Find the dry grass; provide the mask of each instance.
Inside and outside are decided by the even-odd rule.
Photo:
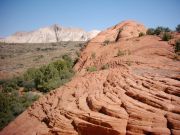
[[[80,50],[84,45],[85,42],[73,42],[67,41],[69,42],[48,43],[10,43],[0,43],[0,72],[6,72],[21,73],[25,71],[26,69],[34,67],[38,67],[42,65],[47,64],[51,62],[61,58],[62,55],[67,54],[73,58],[74,59],[77,57],[76,52]],[[1,75],[0,77],[1,79]]]

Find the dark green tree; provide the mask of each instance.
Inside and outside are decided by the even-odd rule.
[[[176,31],[179,32],[180,32],[180,24],[178,24],[176,28]]]
[[[147,35],[154,35],[155,29],[153,28],[149,28],[146,32]]]

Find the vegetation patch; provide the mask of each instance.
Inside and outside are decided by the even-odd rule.
[[[129,67],[130,66],[132,65],[132,61],[128,60],[127,59],[126,63]]]
[[[110,40],[105,40],[103,43],[104,46],[108,45],[110,42]]]
[[[172,35],[169,33],[165,32],[164,34],[163,32],[162,39],[164,41],[170,41],[168,40],[172,39]]]
[[[119,49],[117,53],[117,55],[118,57],[123,56],[127,53]]]
[[[91,58],[94,59],[96,58],[96,53],[94,51],[91,55]]]
[[[154,33],[155,29],[153,28],[149,28],[146,32],[147,35],[154,35]]]
[[[109,68],[109,64],[106,64],[102,66],[101,69],[104,70]]]
[[[148,35],[160,35],[161,33],[170,32],[172,31],[167,27],[158,26],[158,27],[154,29],[155,28],[149,28],[146,33]]]
[[[180,54],[180,40],[179,40],[177,41],[176,41],[174,49],[175,51],[175,53]]]
[[[71,58],[66,55],[65,54],[62,58],[62,60],[58,60],[47,65],[45,65],[37,69],[33,68],[27,70],[23,76],[23,81],[25,85],[23,86],[28,89],[32,89],[34,88],[42,92],[48,92],[53,89],[57,88],[58,86],[62,85],[66,82],[70,80],[70,79],[74,74],[74,72],[72,68],[73,66],[73,62]]]
[[[20,114],[29,106],[35,101],[37,100],[39,96],[36,95],[31,92],[28,92],[22,95],[19,94],[18,91],[14,90],[11,93],[7,92],[0,92],[0,129],[1,129],[7,125],[8,123],[14,119]]]
[[[145,33],[141,32],[139,33],[139,37],[141,37],[145,35]]]
[[[87,67],[87,71],[90,72],[98,71],[96,70],[98,69],[94,66],[90,66],[92,67]]]
[[[11,80],[0,80],[0,130],[4,127],[21,113],[28,107],[36,100],[37,100],[39,96],[37,96],[37,91],[43,92],[44,93],[56,88],[62,85],[71,79],[71,78],[74,74],[73,67],[73,63],[74,63],[70,57],[66,55],[63,55],[61,60],[58,60],[47,65],[45,65],[39,68],[31,68],[26,71],[22,76],[10,79]]]
[[[45,56],[41,55],[37,55],[39,56],[35,56],[37,57],[33,59],[33,61],[37,61],[43,58]]]
[[[180,24],[178,24],[176,28],[176,31],[179,32],[180,32]]]
[[[76,54],[79,59],[80,56],[80,52],[78,51],[76,51]]]

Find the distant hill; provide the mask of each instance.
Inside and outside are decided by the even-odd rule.
[[[67,28],[60,26],[56,24],[48,27],[40,28],[36,30],[28,32],[17,32],[14,34],[2,39],[0,39],[1,42],[14,43],[46,43],[64,41],[86,41],[93,38],[94,37],[101,31],[97,30],[93,30],[89,32],[87,32],[81,29],[77,28]]]

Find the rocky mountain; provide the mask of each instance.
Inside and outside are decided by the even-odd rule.
[[[51,25],[53,26],[42,28],[29,32],[17,32],[14,34],[3,39],[0,39],[1,42],[14,43],[48,43],[52,42],[67,41],[86,41],[90,39],[91,39],[97,35],[100,31],[96,30],[93,30],[89,32],[87,32],[81,29],[73,28],[67,28],[57,25]]]
[[[180,135],[180,79],[179,72],[180,62],[174,59],[175,55],[173,46],[166,41],[162,41],[160,37],[151,35],[138,36],[140,32],[145,32],[146,28],[141,24],[134,21],[125,21],[100,33],[93,39],[89,41],[86,47],[82,52],[79,60],[75,67],[77,74],[69,83],[57,89],[42,97],[0,132],[0,135],[80,135],[151,135]]]

